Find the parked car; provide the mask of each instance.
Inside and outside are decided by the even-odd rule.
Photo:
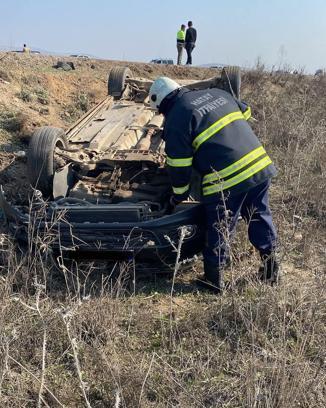
[[[150,61],[150,63],[159,64],[163,64],[172,65],[174,64],[173,59],[154,59]]]
[[[92,58],[88,55],[84,54],[73,54],[69,56],[71,57],[83,59],[88,59]]]
[[[31,50],[30,49],[29,54],[39,55],[42,53],[39,51],[35,50]],[[22,50],[14,50],[9,52],[18,53],[24,53],[24,51]]]
[[[321,76],[325,75],[325,70],[323,69],[317,69],[314,75],[317,76]]]

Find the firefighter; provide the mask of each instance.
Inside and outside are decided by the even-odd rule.
[[[204,264],[204,277],[197,282],[216,292],[223,291],[223,271],[228,260],[228,251],[229,237],[233,234],[240,214],[248,225],[248,236],[251,244],[259,251],[262,263],[257,274],[261,280],[272,284],[278,282],[279,268],[275,253],[277,236],[268,202],[268,192],[272,177],[276,175],[276,170],[271,160],[248,123],[251,113],[250,107],[223,90],[215,88],[203,90],[189,90],[167,77],[160,77],[153,82],[149,94],[151,106],[165,116],[163,135],[167,157],[167,164],[172,184],[173,192],[170,202],[173,207],[187,198],[190,190],[190,182],[193,168],[200,174],[202,185],[202,201],[204,205],[206,217],[206,244],[203,252]]]

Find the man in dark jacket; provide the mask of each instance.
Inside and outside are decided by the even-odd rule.
[[[205,208],[207,236],[206,245],[203,253],[204,259],[204,278],[202,284],[218,292],[223,289],[223,272],[228,256],[229,239],[233,234],[240,214],[247,223],[249,240],[260,253],[262,264],[259,270],[259,277],[274,284],[278,279],[279,266],[275,258],[275,253],[277,236],[268,202],[268,192],[271,178],[276,174],[276,170],[270,158],[247,122],[251,115],[250,108],[227,92],[216,88],[194,91],[181,87],[174,81],[163,76],[154,81],[149,93],[151,105],[166,117],[163,135],[167,157],[167,163],[172,183],[173,191],[172,204],[176,205],[189,196],[192,167],[200,174],[202,179],[202,200]]]
[[[188,23],[188,29],[186,30],[185,47],[187,54],[187,60],[186,64],[188,65],[192,65],[192,52],[195,47],[195,45],[197,38],[197,32],[195,28],[193,28],[193,24],[191,20]]]

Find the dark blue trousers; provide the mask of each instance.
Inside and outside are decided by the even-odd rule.
[[[205,250],[203,251],[204,261],[219,268],[224,266],[228,252],[228,246],[236,227],[240,214],[246,222],[248,226],[248,236],[251,243],[262,255],[269,254],[275,249],[277,237],[276,230],[273,224],[271,212],[269,206],[268,190],[270,185],[270,179],[246,192],[234,195],[230,193],[224,197],[218,196],[215,202],[205,204],[207,234]]]

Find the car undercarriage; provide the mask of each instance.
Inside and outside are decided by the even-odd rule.
[[[85,115],[67,131],[53,127],[43,127],[35,131],[30,142],[28,154],[28,175],[35,192],[29,205],[17,207],[7,202],[3,188],[0,192],[0,205],[3,210],[10,228],[17,240],[30,241],[30,224],[37,223],[37,230],[46,234],[52,221],[55,238],[51,244],[54,249],[66,253],[84,253],[94,256],[120,257],[132,255],[139,258],[154,259],[170,263],[176,260],[175,248],[181,236],[180,230],[186,231],[183,235],[181,259],[190,258],[202,251],[205,240],[203,211],[200,202],[200,181],[194,172],[189,199],[179,205],[172,213],[168,202],[172,190],[165,162],[164,143],[162,139],[163,117],[151,109],[148,102],[148,94],[152,81],[134,78],[128,68],[116,67],[111,70],[108,81],[108,96]],[[208,89],[212,87],[220,87],[238,95],[240,88],[240,76],[238,68],[232,67],[222,72],[222,76],[199,82],[189,81],[185,85],[191,89]],[[41,217],[39,210],[41,203],[44,209]]]

